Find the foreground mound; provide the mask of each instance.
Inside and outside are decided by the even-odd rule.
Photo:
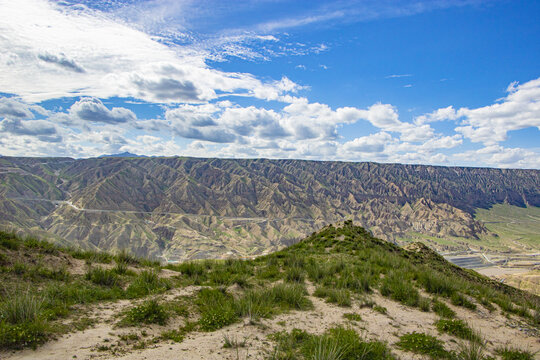
[[[364,229],[346,221],[342,226],[328,226],[297,244],[270,255],[251,260],[205,260],[165,266],[135,258],[126,253],[114,255],[62,249],[33,239],[24,240],[10,234],[0,233],[1,272],[0,345],[5,353],[0,353],[1,358],[26,359],[109,358],[113,355],[124,359],[165,358],[200,359],[245,358],[290,359],[395,359],[399,358],[468,359],[533,359],[539,349],[540,301],[538,297],[452,265],[423,245],[417,245],[407,250],[373,237]]]

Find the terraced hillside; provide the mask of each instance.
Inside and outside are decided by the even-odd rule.
[[[478,241],[500,243],[496,228],[485,225],[475,214],[496,204],[535,209],[540,205],[540,170],[515,170],[365,163],[323,162],[291,160],[239,160],[183,158],[99,158],[78,160],[67,158],[19,158],[1,157],[0,162],[0,226],[40,235],[64,245],[77,245],[87,249],[113,250],[127,248],[139,255],[158,257],[171,261],[194,258],[211,258],[258,255],[279,249],[330,223],[351,219],[367,228],[375,235],[386,240],[419,239],[463,248]]]
[[[540,349],[540,298],[453,265],[418,242],[405,249],[375,238],[362,228],[347,222],[339,226],[328,226],[300,242],[275,253],[252,260],[200,260],[166,267],[122,253],[116,255],[59,248],[46,242],[0,233],[0,358],[5,359],[140,359],[163,358],[202,359],[401,359],[492,359],[533,359]]]

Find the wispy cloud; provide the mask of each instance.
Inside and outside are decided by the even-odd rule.
[[[411,77],[414,75],[410,74],[391,74],[393,75],[389,75],[384,78],[390,79],[393,78],[398,78]]]

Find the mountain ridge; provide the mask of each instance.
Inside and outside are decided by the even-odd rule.
[[[223,256],[227,251],[245,256],[272,250],[296,240],[325,225],[350,218],[370,229],[377,236],[393,241],[414,231],[428,236],[476,239],[491,233],[484,225],[473,218],[476,209],[503,203],[519,206],[540,206],[540,170],[445,167],[393,164],[333,162],[294,160],[191,158],[184,157],[68,159],[0,158],[0,212],[5,217],[4,226],[11,224],[45,233],[84,245],[113,249],[133,242],[139,244],[131,248],[139,255],[210,256]],[[93,223],[93,229],[85,228],[83,224]],[[31,199],[49,200],[53,203],[39,202]],[[89,239],[103,237],[98,243]]]

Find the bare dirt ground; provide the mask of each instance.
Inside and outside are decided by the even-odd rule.
[[[423,359],[423,357],[395,349],[392,345],[397,342],[399,336],[412,331],[423,332],[433,335],[444,341],[448,349],[456,349],[459,341],[448,335],[438,333],[434,323],[438,318],[433,312],[423,312],[417,309],[404,306],[374,293],[369,298],[377,304],[387,309],[387,313],[383,314],[368,307],[360,307],[360,301],[354,301],[352,307],[341,307],[329,304],[318,298],[310,296],[315,308],[309,311],[296,311],[280,315],[273,318],[252,322],[247,319],[214,332],[189,332],[181,343],[162,340],[154,344],[150,339],[159,336],[163,331],[181,326],[185,320],[180,318],[174,319],[165,326],[148,326],[119,328],[115,325],[118,320],[117,315],[125,309],[132,306],[132,302],[126,300],[97,305],[91,312],[98,320],[92,328],[68,334],[37,349],[0,354],[0,358],[13,360],[32,359],[54,360],[67,359],[109,359],[113,358],[129,360],[161,359],[265,359],[270,355],[275,345],[267,336],[273,333],[298,328],[316,334],[322,333],[326,330],[337,325],[350,326],[367,339],[386,341],[393,349],[393,353],[400,359]],[[495,315],[479,305],[477,311],[471,311],[448,304],[457,314],[459,318],[467,321],[470,326],[481,333],[486,342],[488,352],[492,353],[495,348],[508,344],[540,354],[540,337],[515,317],[506,317],[497,310]],[[160,298],[170,300],[180,296],[191,296],[201,287],[191,286],[184,288],[173,289]],[[145,343],[140,349],[136,349],[135,343],[120,342],[121,335],[135,334]],[[227,349],[223,348],[225,337],[246,344],[242,347]],[[361,315],[362,321],[351,321],[344,318],[344,313],[355,313]],[[308,292],[313,293],[313,287],[308,285]]]

